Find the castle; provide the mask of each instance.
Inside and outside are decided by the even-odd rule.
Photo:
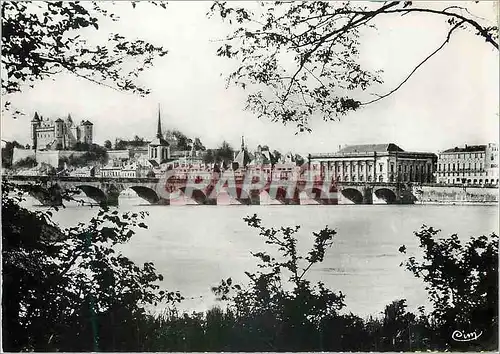
[[[78,125],[74,123],[70,115],[65,119],[58,118],[54,121],[47,119],[43,119],[36,111],[34,117],[31,122],[31,130],[32,148],[35,150],[60,150],[71,149],[78,143],[93,144],[93,125],[89,120],[84,120]]]

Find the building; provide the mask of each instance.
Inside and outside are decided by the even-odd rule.
[[[120,172],[120,177],[138,178],[141,177],[141,172],[139,167],[138,164],[134,163],[129,163],[131,164],[125,164]]]
[[[235,170],[241,169],[245,169],[250,162],[251,162],[251,158],[245,145],[244,141],[244,137],[242,135],[242,138],[241,147],[239,152],[234,151],[234,157],[232,165],[232,169]]]
[[[498,145],[491,143],[486,145],[466,145],[462,148],[457,147],[445,150],[438,154],[436,177],[436,182],[444,184],[449,184],[494,185],[498,184]]]
[[[157,132],[156,136],[148,145],[148,158],[152,164],[158,165],[167,160],[170,159],[170,148],[169,144],[163,137],[161,126],[161,116],[160,109],[158,109],[158,115]]]
[[[103,178],[120,178],[121,176],[122,166],[115,163],[111,163],[107,165],[100,167],[100,176]]]
[[[343,182],[410,182],[429,183],[433,182],[433,176],[437,157],[434,153],[414,152],[406,152],[398,146],[392,143],[386,144],[378,144],[356,145],[347,146],[335,153],[309,154],[309,160],[312,170],[316,169],[320,171],[321,175]]]
[[[94,177],[95,175],[95,170],[96,168],[92,166],[84,166],[86,167],[77,168],[74,170],[69,172],[69,176],[74,177]]]
[[[490,184],[498,185],[499,181],[499,155],[498,144],[490,143],[486,146],[485,163],[486,178],[485,183]]]
[[[93,143],[93,125],[89,120],[84,120],[79,124],[74,123],[70,115],[65,119],[58,118],[54,121],[48,119],[45,119],[36,112],[31,122],[31,130],[32,148],[35,150],[58,150],[71,149],[78,143],[85,143],[89,145]]]

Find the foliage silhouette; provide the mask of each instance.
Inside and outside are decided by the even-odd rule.
[[[333,243],[336,232],[328,227],[312,234],[310,251],[303,254],[298,246],[298,227],[266,228],[256,214],[243,220],[258,231],[267,249],[251,253],[259,261],[257,272],[247,272],[249,285],[235,284],[231,278],[222,280],[212,291],[227,304],[224,309],[216,307],[202,313],[180,314],[173,308],[161,314],[153,314],[146,312],[143,305],[172,304],[183,299],[179,293],[161,291],[157,282],[163,280],[150,262],[140,267],[116,251],[114,246],[128,241],[134,234],[134,229],[147,227],[143,221],[145,212],[119,215],[118,211],[104,208],[88,222],[63,230],[51,221],[51,211],[41,212],[30,211],[19,206],[23,194],[3,180],[2,188],[3,350],[80,351],[100,350],[109,351],[411,351],[434,350],[497,350],[498,302],[498,239],[497,235],[474,237],[463,245],[455,235],[444,239],[435,240],[439,231],[425,226],[415,234],[423,251],[421,256],[410,257],[401,264],[426,283],[432,305],[430,313],[420,307],[417,313],[407,312],[405,299],[396,300],[386,306],[381,316],[364,319],[345,311],[344,294],[327,289],[322,283],[311,284],[307,277],[309,271],[324,260],[326,253]],[[480,330],[484,333],[476,342],[453,342],[450,331],[454,329],[467,331]],[[400,252],[406,252],[406,247],[400,247]]]
[[[411,256],[403,265],[417,277],[422,279],[425,283],[433,309],[429,316],[429,320],[437,335],[443,347],[462,350],[473,350],[479,348],[486,350],[496,350],[498,345],[498,236],[494,233],[489,236],[472,237],[463,245],[456,234],[444,239],[436,239],[440,231],[425,225],[414,234],[419,239],[423,254],[422,260]],[[464,331],[468,333],[475,331],[482,334],[478,341],[470,342],[461,342],[451,339],[455,330]]]
[[[92,45],[82,36],[83,30],[89,31],[93,30],[100,31],[99,24],[104,20],[116,21],[120,19],[105,5],[95,2],[84,3],[76,2],[11,2],[2,2],[2,62],[8,75],[6,80],[2,80],[2,95],[21,91],[24,83],[32,86],[35,82],[65,71],[90,81],[120,90],[133,92],[143,95],[148,94],[150,90],[133,83],[142,70],[151,66],[155,57],[167,54],[166,49],[141,40],[129,40],[118,34],[110,34],[107,43],[103,45]],[[137,60],[138,65],[128,70],[125,64],[130,59]],[[154,4],[165,8],[165,2],[152,2]]]
[[[310,131],[309,122],[311,116],[321,116],[325,121],[336,120],[350,112],[389,96],[395,92],[427,61],[445,47],[453,33],[459,30],[471,32],[498,51],[498,28],[482,18],[473,14],[464,6],[432,5],[409,1],[367,2],[305,2],[275,1],[241,4],[215,0],[208,15],[216,15],[229,25],[230,33],[216,52],[218,56],[237,59],[237,68],[227,77],[227,85],[233,84],[247,91],[247,108],[260,117],[264,116],[275,122],[296,124],[299,132]],[[362,32],[375,28],[377,18],[396,17],[413,14],[422,14],[443,19],[449,26],[448,32],[443,36],[444,42],[434,51],[420,62],[400,84],[385,94],[373,94],[376,99],[363,92],[374,85],[382,83],[381,71],[368,70],[363,62],[359,60],[360,40]]]
[[[24,146],[23,146],[16,141],[15,140],[11,142],[7,141],[1,151],[2,161],[2,167],[7,168],[8,168],[12,167],[13,153],[14,148],[24,149]]]
[[[7,351],[35,350],[48,351],[87,351],[98,348],[102,350],[125,350],[136,347],[135,341],[141,341],[141,335],[134,326],[145,316],[144,306],[178,302],[182,299],[180,293],[160,291],[157,282],[164,278],[156,272],[152,262],[139,266],[115,250],[115,246],[128,241],[135,233],[134,229],[147,227],[142,221],[146,212],[117,214],[119,211],[102,208],[87,224],[81,223],[64,231],[51,221],[52,211],[39,212],[27,210],[19,205],[23,195],[7,182],[2,181],[2,243],[3,293],[2,301],[3,319],[3,349]]]

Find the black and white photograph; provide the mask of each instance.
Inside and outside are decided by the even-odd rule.
[[[499,127],[499,0],[464,1],[178,1],[1,1],[1,224],[2,230],[1,351],[10,352],[498,352]]]

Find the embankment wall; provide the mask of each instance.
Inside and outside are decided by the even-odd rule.
[[[414,189],[414,194],[417,198],[417,203],[498,203],[499,199],[499,189],[495,187],[465,186],[420,186]]]

